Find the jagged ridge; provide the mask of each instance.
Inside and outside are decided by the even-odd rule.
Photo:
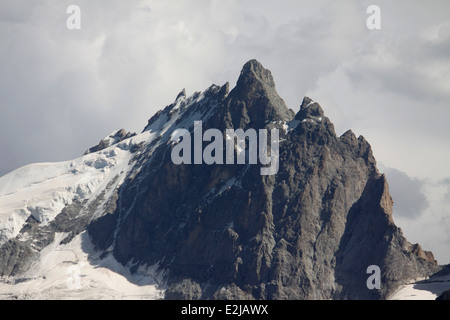
[[[122,186],[121,203],[114,214],[118,220],[106,231],[101,218],[90,225],[89,232],[100,250],[109,249],[119,261],[125,264],[131,261],[139,264],[158,264],[161,270],[169,271],[167,299],[208,298],[304,299],[385,298],[401,283],[415,277],[429,274],[435,270],[435,260],[416,253],[392,221],[392,205],[385,177],[378,172],[370,146],[363,137],[356,138],[350,130],[340,137],[335,134],[334,127],[318,103],[305,98],[297,115],[287,108],[276,92],[272,75],[254,59],[244,66],[235,88],[227,95],[221,94],[218,86],[210,97],[214,112],[205,118],[199,117],[189,120],[202,120],[205,128],[217,128],[223,130],[230,128],[278,128],[283,131],[280,149],[280,169],[277,175],[264,177],[259,174],[259,165],[175,165],[170,161],[171,142],[161,144],[153,153],[152,160],[140,169],[140,179],[131,179]],[[369,290],[366,286],[366,267],[374,264],[381,267],[384,287],[380,290]],[[97,234],[117,234],[107,241],[99,241]],[[193,104],[191,113],[202,108]],[[186,121],[185,127],[193,130]]]
[[[67,173],[79,174],[78,170],[92,170],[104,180],[88,190],[76,194],[67,206],[45,223],[30,216],[25,219],[19,234],[15,234],[0,246],[0,274],[5,275],[21,274],[38,258],[41,250],[54,240],[56,232],[65,232],[65,244],[87,229],[92,241],[104,257],[111,255],[134,272],[143,267],[155,265],[166,275],[167,288],[166,299],[374,299],[385,298],[401,284],[411,279],[432,274],[439,269],[432,255],[407,241],[392,220],[392,201],[385,176],[379,172],[369,144],[362,136],[356,137],[351,130],[338,137],[331,122],[317,102],[305,97],[297,114],[288,108],[277,93],[271,72],[254,59],[244,65],[236,85],[231,91],[228,82],[222,86],[213,85],[203,92],[187,97],[184,88],[173,102],[151,118],[141,134],[135,135],[120,129],[88,150]],[[170,138],[176,129],[184,128],[192,133],[194,121],[202,121],[204,129],[276,129],[280,130],[279,171],[275,176],[260,176],[260,165],[174,165],[170,157],[174,144]],[[382,290],[369,290],[366,286],[368,265],[378,265],[382,272]]]

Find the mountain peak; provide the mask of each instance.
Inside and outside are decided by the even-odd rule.
[[[310,98],[305,96],[300,107],[300,113],[304,113],[311,114],[315,116],[324,116],[324,112],[320,105],[318,103],[314,101]]]
[[[370,145],[361,135],[358,139],[350,130],[338,139],[333,125],[317,102],[305,97],[296,116],[276,92],[272,74],[256,60],[250,60],[243,67],[236,86],[229,92],[228,82],[221,87],[216,85],[187,97],[183,89],[174,102],[155,114],[141,134],[135,136],[123,130],[114,131],[84,156],[68,162],[28,166],[0,179],[0,276],[13,276],[12,281],[27,279],[26,287],[38,287],[38,298],[58,287],[60,294],[67,295],[66,255],[53,265],[48,254],[74,248],[85,255],[85,243],[93,250],[86,256],[86,265],[101,266],[105,264],[116,270],[122,270],[132,281],[161,281],[165,299],[292,299],[384,299],[406,282],[421,277],[428,277],[439,269],[431,253],[407,241],[392,220],[393,203],[385,176],[379,173]],[[370,288],[366,271],[372,265],[380,268],[381,289]],[[51,289],[41,290],[43,276],[52,270],[63,270],[56,286],[52,276],[45,281]],[[195,161],[176,163],[173,158],[176,148]],[[274,163],[278,166],[276,175],[261,175],[261,167]],[[260,162],[251,162],[251,154],[257,148]],[[87,272],[83,283],[98,281]],[[231,150],[233,158],[232,164],[222,158]],[[235,163],[234,158],[241,154],[246,161]],[[270,130],[270,148],[265,143]],[[114,260],[123,265],[115,268]],[[14,290],[22,292],[22,284]],[[154,275],[155,279],[143,278]]]
[[[186,97],[186,91],[184,87],[182,90],[177,96],[175,100],[175,103],[182,99]]]
[[[267,85],[272,88],[275,88],[275,83],[272,76],[270,70],[264,68],[262,64],[258,61],[256,59],[252,59],[245,64],[242,69],[238,81],[238,86],[243,83],[245,84],[251,82],[255,80]]]

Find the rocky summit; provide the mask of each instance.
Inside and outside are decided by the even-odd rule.
[[[402,285],[416,278],[429,276],[441,269],[430,252],[426,252],[417,244],[409,244],[392,218],[393,203],[386,178],[378,169],[370,145],[362,136],[357,137],[350,129],[339,137],[320,104],[305,96],[297,113],[287,107],[277,92],[272,73],[255,60],[245,63],[235,87],[231,91],[228,82],[222,86],[213,85],[203,92],[187,97],[184,90],[177,96],[176,100],[151,118],[142,133],[136,135],[119,130],[87,151],[70,169],[72,174],[95,173],[98,183],[84,190],[83,185],[73,186],[61,208],[52,213],[36,209],[22,211],[19,226],[0,229],[3,239],[0,249],[0,273],[6,276],[17,276],[26,271],[55,238],[55,234],[65,234],[62,244],[71,242],[77,235],[85,233],[101,258],[112,257],[134,273],[150,266],[161,276],[165,299],[386,299]],[[228,164],[173,164],[171,153],[177,142],[171,138],[176,130],[184,129],[194,134],[194,121],[202,121],[203,129],[219,129],[227,140],[226,129],[279,130],[278,171],[272,175],[260,175],[262,163]],[[379,269],[378,287],[370,287],[372,265]],[[210,144],[203,139],[203,148]]]

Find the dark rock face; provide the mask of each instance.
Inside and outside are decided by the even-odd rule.
[[[159,268],[168,272],[166,299],[384,299],[404,281],[436,272],[438,267],[431,253],[424,252],[420,246],[409,244],[392,220],[392,201],[385,176],[379,173],[369,143],[362,137],[356,137],[350,130],[338,138],[331,122],[325,115],[319,104],[305,97],[298,114],[288,109],[276,92],[272,74],[254,59],[245,65],[234,89],[230,93],[228,83],[222,87],[212,86],[207,92],[207,98],[190,107],[183,116],[187,119],[199,114],[194,120],[204,120],[203,128],[229,128],[255,129],[276,128],[280,129],[279,170],[276,175],[260,176],[260,165],[174,165],[169,156],[174,145],[167,141],[139,155],[139,169],[124,182],[110,213],[90,223],[88,231],[98,249],[110,251],[122,264],[149,265],[158,264]],[[152,118],[145,130],[152,130],[161,119],[169,120],[175,105],[183,105],[184,92],[172,104]],[[375,264],[381,269],[381,289],[367,289],[367,268]],[[183,124],[183,117],[176,122]]]
[[[262,65],[256,60],[251,60],[245,64],[242,70],[236,86],[230,93],[227,98],[210,121],[210,127],[222,130],[229,128],[240,128],[245,130],[249,128],[259,129],[265,127],[269,121],[287,121],[292,120],[294,116],[294,112],[286,107],[285,103],[276,92],[274,80],[269,70],[264,69]]]
[[[438,298],[435,299],[438,300],[450,300],[450,290],[448,290],[444,291]]]

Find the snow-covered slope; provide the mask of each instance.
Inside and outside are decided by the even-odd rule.
[[[145,132],[140,135],[131,138],[98,152],[86,155],[71,161],[52,163],[39,163],[22,167],[0,178],[0,244],[13,237],[17,236],[25,221],[31,216],[39,222],[44,225],[52,221],[55,217],[66,205],[70,204],[75,200],[83,200],[91,198],[104,190],[114,177],[119,176],[118,185],[122,181],[131,167],[130,162],[133,155],[130,151],[130,147],[144,141],[150,141],[154,134]]]
[[[62,234],[57,234],[54,242],[42,250],[40,259],[24,274],[20,278],[4,279],[0,284],[0,299],[122,299],[150,299],[154,300],[163,298],[163,287],[157,285],[152,267],[138,270],[138,272],[131,274],[128,268],[121,265],[110,255],[102,259],[95,255],[95,251],[86,233],[81,233],[68,244],[62,245],[58,243],[66,236]]]
[[[434,277],[431,279],[426,279],[415,281],[407,285],[402,286],[399,290],[389,297],[389,300],[434,300],[442,294],[442,293],[450,288],[450,275],[444,275],[446,276]]]
[[[155,279],[154,267],[142,268],[131,275],[129,268],[121,265],[110,255],[100,258],[96,253],[86,232],[79,233],[74,237],[68,237],[69,233],[54,232],[51,243],[42,245],[42,241],[33,239],[34,234],[29,232],[30,219],[40,227],[50,225],[63,210],[74,203],[82,204],[81,212],[95,209],[90,214],[91,219],[104,215],[111,199],[126,179],[140,171],[143,164],[139,160],[140,156],[145,155],[147,162],[151,157],[153,150],[170,139],[171,133],[176,128],[188,128],[193,125],[194,120],[207,118],[214,110],[214,104],[208,98],[208,92],[220,90],[219,86],[211,86],[205,92],[186,97],[184,89],[173,103],[152,117],[143,132],[137,135],[127,135],[122,141],[116,138],[123,135],[123,130],[115,131],[102,140],[99,145],[88,150],[83,156],[70,161],[30,164],[0,177],[0,248],[9,241],[17,241],[37,252],[38,257],[25,272],[12,276],[0,278],[0,298],[63,299],[116,299],[133,298],[158,299],[162,297],[161,279]],[[16,253],[7,252],[6,259]]]
[[[173,103],[154,116],[142,133],[118,142],[112,138],[118,131],[112,133],[102,140],[108,142],[109,147],[93,153],[89,153],[74,160],[70,161],[51,163],[40,163],[24,166],[10,173],[0,177],[0,244],[18,235],[27,218],[31,216],[44,225],[53,220],[58,213],[67,205],[76,200],[92,199],[101,192],[119,175],[120,179],[116,183],[117,187],[128,174],[133,165],[132,159],[137,155],[131,149],[142,143],[144,147],[150,145],[155,139],[159,138],[153,149],[170,138],[167,132],[171,133],[175,128],[187,128],[193,125],[194,120],[207,118],[214,110],[205,96],[212,90],[220,90],[219,86],[212,86],[202,93],[196,93],[187,98],[181,93]],[[145,152],[151,153],[150,149]]]

